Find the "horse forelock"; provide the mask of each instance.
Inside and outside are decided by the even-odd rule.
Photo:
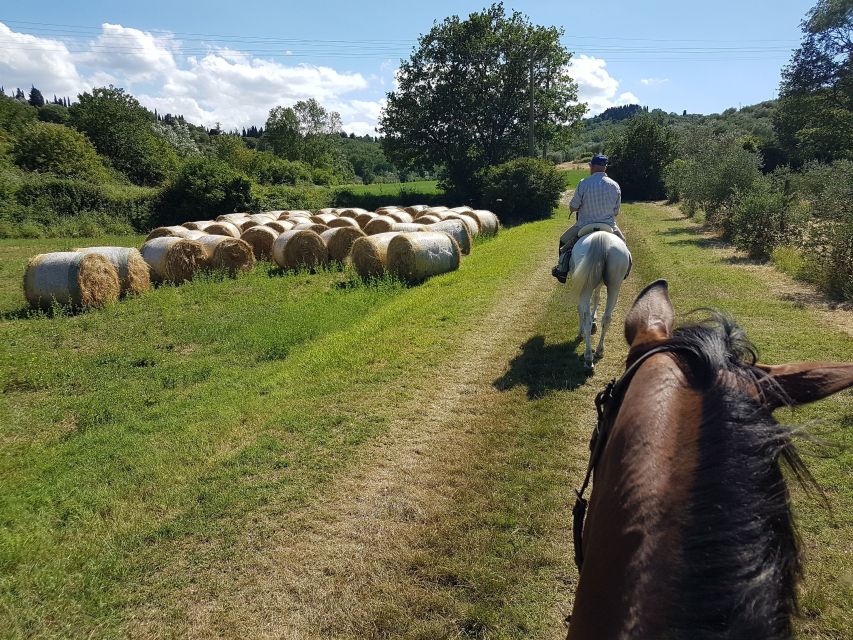
[[[694,482],[681,523],[680,570],[671,575],[673,599],[669,624],[673,637],[736,637],[787,638],[791,636],[790,616],[797,611],[796,585],[801,573],[799,545],[791,513],[788,490],[780,466],[780,460],[789,464],[801,480],[810,478],[791,441],[791,431],[777,423],[754,390],[763,375],[755,366],[756,352],[740,327],[724,315],[714,313],[708,321],[676,329],[667,344],[674,349],[675,359],[694,389],[702,392],[702,408]]]

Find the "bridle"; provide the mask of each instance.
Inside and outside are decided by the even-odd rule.
[[[604,450],[612,425],[620,409],[627,388],[640,367],[650,358],[659,353],[672,353],[680,350],[676,345],[662,344],[640,354],[618,380],[613,379],[596,396],[595,403],[597,414],[597,422],[590,440],[590,456],[585,477],[580,489],[575,491],[576,499],[572,512],[573,520],[574,561],[579,571],[582,567],[583,561],[582,538],[584,521],[589,501],[583,497]]]

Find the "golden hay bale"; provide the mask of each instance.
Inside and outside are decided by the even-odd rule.
[[[117,271],[109,259],[97,253],[65,252],[55,252],[33,256],[28,262],[23,281],[24,295],[31,306],[37,308],[49,308],[55,302],[62,305],[69,305],[75,308],[98,307],[118,299],[121,289]]]
[[[241,233],[248,229],[261,224],[254,220],[250,219],[247,219],[239,223],[235,223],[237,227]]]
[[[306,210],[289,210],[288,213],[291,217],[300,217],[309,218],[313,216],[313,212]]]
[[[416,218],[418,214],[425,210],[429,208],[427,205],[410,205],[402,209],[411,215]]]
[[[427,230],[426,225],[415,223],[402,223],[398,222],[393,224],[389,231],[400,232],[416,232],[423,231]]]
[[[358,223],[354,218],[346,217],[339,217],[329,222],[327,226],[331,229],[342,227],[350,227],[360,229]]]
[[[385,214],[393,218],[400,223],[409,223],[413,222],[413,217],[408,213],[402,210],[397,210]]]
[[[204,221],[192,221],[184,223],[182,226],[190,230],[196,230],[203,231],[209,226],[215,224],[215,221],[209,220]]]
[[[447,220],[421,227],[423,232],[439,232],[447,234],[457,243],[462,255],[466,255],[470,254],[472,242],[472,237],[466,224],[460,220]]]
[[[281,233],[273,245],[272,255],[275,262],[284,269],[314,268],[328,263],[328,250],[321,236],[310,230],[294,230]]]
[[[191,240],[197,240],[208,235],[210,235],[203,231],[193,230],[187,230],[187,232],[179,237]]]
[[[415,223],[425,225],[440,222],[441,218],[431,215],[422,215],[414,219]]]
[[[329,227],[331,222],[338,219],[338,216],[330,213],[324,214],[318,214],[311,217],[310,220],[315,223],[324,225]]]
[[[402,210],[398,206],[394,205],[392,206],[385,206],[377,208],[374,212],[378,215],[386,215],[392,212]]]
[[[270,226],[262,225],[250,228],[241,235],[241,239],[250,246],[256,259],[272,261],[272,246],[278,236],[283,232],[290,229],[285,229],[279,231]]]
[[[494,235],[498,233],[500,225],[498,217],[493,212],[486,210],[475,210],[467,214],[476,218],[479,222],[480,234],[486,236]]]
[[[350,254],[353,243],[360,238],[367,236],[360,228],[356,227],[343,226],[331,228],[320,235],[327,247],[330,260],[343,262]]]
[[[262,225],[273,229],[280,233],[291,229],[295,226],[294,222],[287,220],[278,220],[269,222],[264,225]]]
[[[270,217],[274,220],[279,219],[281,215],[287,212],[285,210],[273,210],[267,211],[260,212]]]
[[[335,208],[327,207],[317,210],[313,211],[314,215],[327,214],[335,214],[339,211]]]
[[[357,239],[352,246],[351,253],[352,263],[359,276],[365,279],[381,276],[387,270],[387,256],[388,246],[391,240],[401,234],[394,232],[389,232]]]
[[[312,231],[318,234],[318,235],[331,228],[325,225],[323,225],[307,221],[303,223],[301,222],[295,225],[292,230],[300,230],[298,231],[308,230]]]
[[[197,271],[205,266],[207,261],[206,253],[202,245],[197,241],[174,237],[160,237],[148,241],[142,246],[141,254],[149,267],[153,281],[170,281],[176,283],[180,283],[191,279]]]
[[[204,232],[214,235],[224,235],[239,238],[241,234],[240,228],[229,222],[217,222],[216,224],[206,227]]]
[[[205,252],[207,259],[207,267],[226,270],[232,276],[241,271],[250,271],[256,262],[252,247],[246,241],[225,236],[209,235],[198,240]]]
[[[228,214],[224,214],[217,216],[216,221],[219,222],[229,222],[237,226],[244,220],[248,219],[248,213],[230,213]]]
[[[190,230],[185,227],[178,225],[173,226],[159,227],[154,229],[147,235],[146,240],[148,240],[159,237],[186,237],[186,236]]]
[[[480,231],[479,220],[473,216],[468,214],[456,214],[446,219],[448,221],[455,220],[462,221],[466,226],[472,238],[478,236]]]
[[[370,212],[363,212],[356,215],[355,219],[361,228],[364,229],[369,222],[377,217],[377,214]]]
[[[451,212],[454,213],[463,213],[472,212],[473,208],[469,206],[465,205],[463,206],[454,207],[448,210]]]
[[[433,206],[428,208],[424,211],[429,214],[433,214],[445,211],[448,211],[448,207],[444,206]]]
[[[74,251],[86,254],[96,254],[105,257],[115,268],[119,279],[120,289],[120,296],[128,293],[139,294],[150,289],[151,284],[149,268],[137,249],[125,247],[86,247],[73,249]]]
[[[339,217],[342,217],[355,219],[359,215],[365,213],[370,213],[363,209],[359,208],[343,208],[336,211]]]
[[[399,234],[389,242],[387,252],[387,262],[388,270],[404,280],[414,282],[420,281],[432,276],[458,269],[460,262],[460,250],[455,240],[445,233],[420,232]]]
[[[373,235],[381,233],[385,233],[391,231],[393,227],[393,225],[398,223],[395,219],[389,216],[380,215],[369,221],[363,228],[368,235]]]
[[[278,219],[278,216],[262,213],[254,214],[249,216],[249,219],[253,221],[257,224],[265,224],[268,222],[273,221]]]

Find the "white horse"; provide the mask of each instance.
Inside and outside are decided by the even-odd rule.
[[[610,324],[621,286],[631,265],[631,255],[625,243],[615,234],[605,231],[594,231],[581,237],[573,247],[570,265],[572,295],[578,299],[579,337],[585,340],[584,361],[586,372],[594,372],[594,361],[603,357],[605,337]],[[598,346],[593,357],[591,337],[596,323],[596,316],[602,283],[607,287],[607,303],[601,321],[601,328]]]

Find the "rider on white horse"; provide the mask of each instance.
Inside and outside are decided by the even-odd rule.
[[[619,214],[621,202],[621,190],[617,182],[608,177],[606,173],[608,158],[603,155],[595,155],[589,164],[590,176],[582,180],[576,189],[570,204],[570,210],[577,213],[577,222],[561,236],[560,241],[558,265],[552,269],[552,274],[561,282],[565,282],[570,268],[571,251],[579,237],[596,230],[613,232],[624,242],[625,237],[616,225],[615,218]]]

